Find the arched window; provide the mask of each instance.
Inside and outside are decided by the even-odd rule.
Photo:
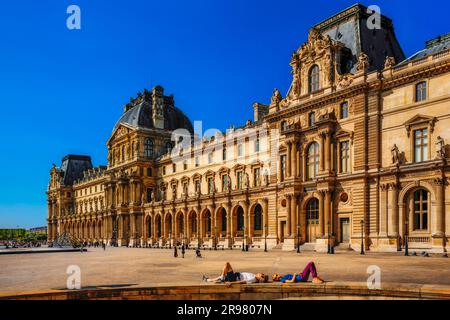
[[[309,72],[309,92],[312,93],[313,93],[319,90],[319,69],[318,65],[313,65],[315,66],[312,66]]]
[[[206,215],[207,217],[206,230],[207,232],[211,232],[211,215],[209,211],[208,211]]]
[[[254,210],[254,230],[259,231],[263,230],[262,229],[262,209],[261,205],[257,204]]]
[[[227,214],[226,210],[222,208],[221,211],[221,229],[222,231],[226,231],[227,229]]]
[[[244,212],[242,207],[239,207],[237,210],[237,231],[244,231]]]
[[[428,192],[423,189],[414,192],[413,199],[413,224],[414,222],[413,229],[416,230],[428,230],[428,207],[429,203]]]
[[[145,157],[150,158],[154,157],[153,156],[153,141],[151,139],[147,138],[145,141],[144,146],[144,153]]]
[[[152,218],[150,217],[148,218],[147,231],[147,237],[150,238],[152,237]]]
[[[426,83],[427,82],[423,81],[416,84],[416,102],[418,102],[423,101],[427,99],[427,90]]]
[[[319,170],[319,144],[315,142],[309,146],[307,154],[307,160],[306,167],[307,177],[308,179],[312,179],[316,178],[317,175]]]

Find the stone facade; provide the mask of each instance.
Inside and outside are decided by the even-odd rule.
[[[207,138],[192,137],[192,125],[174,105],[172,96],[164,96],[161,86],[140,94],[127,105],[108,142],[108,167],[94,168],[85,157],[86,168],[73,173],[74,181],[67,181],[68,165],[52,168],[48,194],[49,212],[48,219],[49,241],[65,231],[84,241],[102,241],[110,245],[131,246],[167,246],[179,243],[196,246],[242,249],[244,244],[253,249],[273,249],[294,250],[299,243],[303,250],[327,251],[329,245],[359,250],[362,238],[366,249],[376,251],[395,251],[401,249],[407,237],[410,248],[441,252],[446,248],[450,234],[450,188],[448,184],[450,148],[450,64],[449,35],[427,42],[427,48],[406,60],[394,36],[391,20],[383,16],[381,30],[359,32],[360,38],[341,42],[333,32],[341,25],[348,29],[354,24],[364,29],[364,7],[356,5],[310,29],[308,40],[291,56],[292,84],[286,96],[274,89],[270,104],[254,103],[255,120]],[[384,46],[389,49],[382,58],[386,62],[380,67],[378,32],[383,34]],[[376,39],[377,49],[371,51],[370,38]],[[76,161],[77,156],[67,156],[66,162]]]

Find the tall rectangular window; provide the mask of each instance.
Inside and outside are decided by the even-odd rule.
[[[428,129],[420,129],[414,131],[414,162],[420,162],[427,161],[428,159]]]
[[[255,141],[255,150],[256,154],[258,152],[260,152],[260,140],[258,137]]]
[[[340,142],[340,173],[348,173],[349,171],[350,158],[350,154],[349,141],[342,141],[344,142]]]
[[[416,85],[416,102],[418,102],[426,100],[427,96],[427,93],[426,82],[424,81],[417,84]]]
[[[238,145],[238,157],[242,157],[243,155],[243,145],[244,144],[240,143]]]
[[[348,102],[344,102],[341,104],[340,113],[340,117],[341,119],[345,119],[348,118]]]
[[[280,158],[280,165],[281,177],[281,181],[284,181],[286,174],[286,155],[282,155]]]

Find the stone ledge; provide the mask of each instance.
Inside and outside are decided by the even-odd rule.
[[[401,284],[391,283],[383,285],[381,290],[370,290],[365,283],[355,282],[329,282],[321,285],[315,285],[310,283],[292,284],[281,284],[277,283],[246,285],[238,285],[228,288],[223,285],[168,286],[153,287],[145,288],[137,287],[118,289],[94,289],[74,291],[66,290],[58,290],[40,291],[23,293],[19,292],[4,294],[0,293],[0,300],[270,300],[312,297],[352,297],[364,299],[372,297],[391,299],[397,298],[416,299],[450,299],[450,286],[431,285]]]

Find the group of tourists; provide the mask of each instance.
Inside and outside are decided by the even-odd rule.
[[[25,248],[39,248],[44,245],[46,245],[46,241],[0,241],[0,248],[10,249]]]
[[[224,267],[220,276],[210,279],[207,275],[203,275],[203,282],[224,283],[229,287],[235,284],[269,283],[269,276],[261,272],[256,274],[248,272],[235,272],[229,262],[227,262]],[[315,284],[320,284],[324,283],[324,280],[318,276],[317,270],[314,262],[309,262],[302,272],[283,274],[276,273],[272,275],[272,282],[291,283],[307,282],[310,276],[312,277],[312,282]]]

